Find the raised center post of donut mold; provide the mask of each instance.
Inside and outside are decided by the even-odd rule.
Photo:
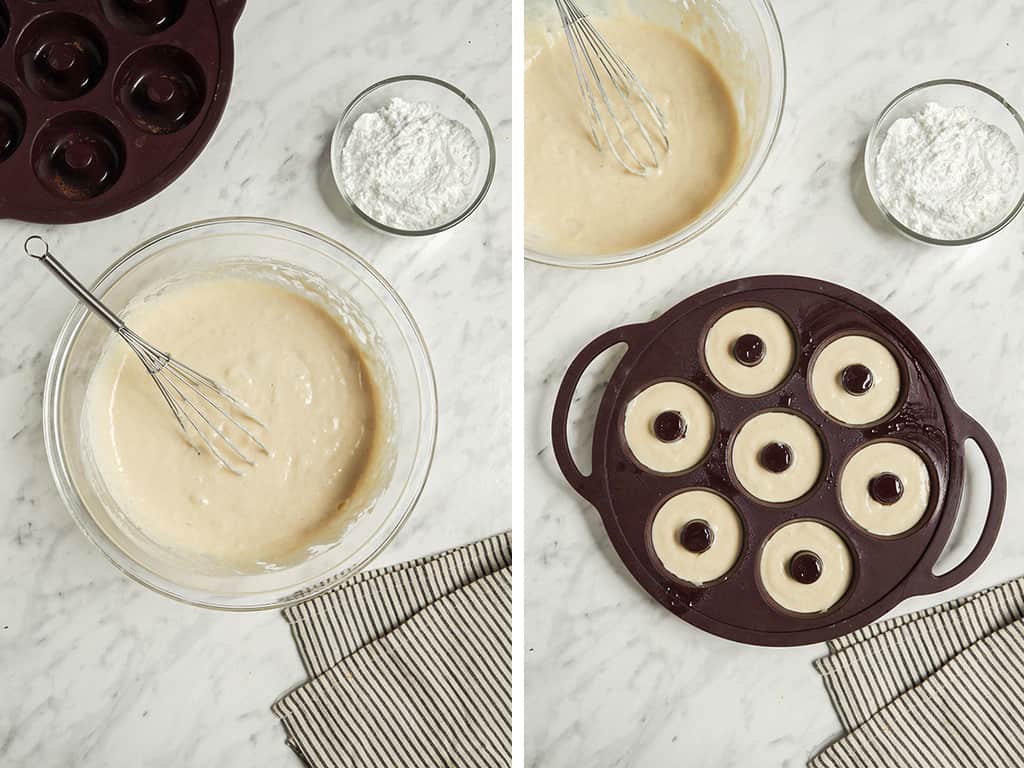
[[[773,473],[781,473],[789,469],[793,460],[793,453],[791,447],[781,442],[770,442],[763,447],[759,453],[758,459],[761,466]]]
[[[869,484],[869,492],[872,498],[879,503],[888,506],[892,505],[899,501],[903,494],[903,485],[899,477],[891,473],[884,473],[874,476]]]
[[[683,439],[686,435],[687,428],[686,421],[678,411],[670,410],[660,412],[653,422],[653,430],[656,437],[663,442],[668,443]]]
[[[699,519],[689,521],[683,528],[680,535],[680,541],[684,548],[690,552],[700,554],[709,550],[714,541],[714,533],[707,521]]]
[[[806,550],[801,550],[791,558],[788,568],[790,575],[797,581],[803,584],[811,584],[817,581],[822,575],[823,565],[821,559],[813,552]]]
[[[751,333],[745,333],[739,337],[733,345],[732,350],[733,355],[738,362],[746,366],[753,366],[758,364],[763,360],[765,353],[765,345],[763,340],[758,335]]]
[[[866,394],[873,384],[873,376],[869,368],[861,364],[857,363],[845,367],[841,373],[841,383],[846,392],[852,395],[857,396]]]

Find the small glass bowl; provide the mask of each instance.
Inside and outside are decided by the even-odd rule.
[[[58,336],[44,385],[44,444],[59,494],[80,529],[120,571],[157,592],[189,604],[228,610],[276,609],[325,591],[361,570],[389,544],[407,520],[422,491],[432,462],[437,428],[437,406],[434,376],[426,345],[410,313],[396,292],[373,268],[347,247],[311,230],[281,221],[252,218],[230,218],[195,222],[154,237],[112,263],[91,289],[117,313],[135,297],[145,295],[179,276],[214,270],[251,272],[259,269],[282,275],[299,275],[317,287],[316,295],[341,317],[350,318],[379,361],[388,404],[388,464],[374,501],[348,525],[337,540],[318,544],[304,560],[268,568],[239,571],[161,547],[132,526],[94,467],[86,433],[85,404],[91,375],[111,335],[109,327],[77,303]]]
[[[957,79],[937,79],[918,84],[902,92],[886,106],[869,132],[864,151],[864,174],[871,198],[883,216],[902,234],[912,240],[930,245],[951,246],[968,245],[986,239],[1006,227],[1024,207],[1024,166],[1020,170],[1017,181],[1018,194],[1005,213],[994,225],[971,237],[951,240],[932,237],[916,231],[899,220],[883,203],[878,192],[875,166],[878,153],[893,122],[920,112],[927,103],[934,102],[948,108],[962,106],[973,112],[978,118],[1003,130],[1012,140],[1020,158],[1024,161],[1024,119],[1001,95],[982,85],[969,81]]]
[[[339,193],[356,215],[376,230],[397,236],[426,236],[433,235],[454,227],[473,213],[488,193],[494,176],[496,159],[496,147],[489,124],[479,107],[462,91],[443,80],[423,75],[403,75],[384,79],[365,89],[346,108],[335,129],[330,149],[332,173]],[[441,114],[460,122],[470,130],[482,154],[474,181],[479,187],[478,193],[462,211],[449,221],[424,230],[403,230],[378,221],[357,206],[347,193],[342,180],[342,157],[344,148],[355,121],[362,115],[383,108],[396,96],[411,102],[426,102],[435,105]],[[483,162],[485,152],[488,161]]]

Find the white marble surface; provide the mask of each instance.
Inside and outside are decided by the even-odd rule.
[[[910,244],[862,213],[863,184],[858,175],[861,148],[871,123],[890,98],[917,81],[946,76],[979,80],[1004,94],[1012,103],[1024,104],[1020,64],[1024,35],[1024,7],[1014,2],[914,0],[906,3],[778,0],[789,65],[789,98],[779,139],[766,168],[736,209],[705,235],[675,254],[632,267],[595,273],[527,266],[527,575],[526,580],[527,766],[800,766],[839,730],[811,661],[823,653],[823,646],[784,650],[745,647],[709,636],[672,617],[636,586],[613,553],[594,510],[570,490],[555,468],[548,435],[551,404],[564,368],[582,346],[603,330],[625,322],[647,320],[699,289],[733,277],[774,272],[810,275],[843,283],[883,303],[920,335],[940,363],[959,402],[990,430],[1002,450],[1010,478],[1010,498],[1005,528],[988,562],[957,592],[966,592],[1022,573],[1024,529],[1018,522],[1024,491],[1022,365],[1024,326],[1019,305],[1024,276],[1021,219],[990,241],[965,250],[934,250]],[[898,611],[938,602],[953,592],[905,603]]]
[[[237,65],[233,91],[223,122],[208,148],[185,175],[155,199],[108,220],[59,229],[0,222],[0,244],[7,266],[0,290],[0,681],[0,764],[7,766],[275,766],[297,764],[269,707],[274,699],[304,678],[286,624],[276,612],[234,616],[187,607],[157,596],[121,576],[81,535],[57,499],[41,443],[41,388],[50,349],[72,301],[61,287],[21,254],[21,243],[32,231],[43,233],[69,266],[88,278],[141,239],[190,220],[223,215],[262,215],[294,221],[336,237],[370,259],[406,299],[425,334],[435,364],[441,407],[437,458],[424,495],[408,526],[378,562],[396,562],[510,527],[520,490],[513,463],[511,403],[518,400],[520,357],[514,343],[520,298],[513,286],[519,267],[514,163],[501,163],[517,139],[515,80],[520,72],[510,6],[488,0],[349,2],[251,0],[237,29]],[[402,73],[429,73],[455,82],[476,100],[493,124],[499,151],[498,177],[483,207],[458,228],[431,241],[392,239],[368,230],[348,216],[324,171],[330,134],[341,111],[356,93],[379,78]]]

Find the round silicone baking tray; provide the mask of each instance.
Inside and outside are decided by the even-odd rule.
[[[614,328],[588,344],[570,365],[557,394],[553,418],[553,447],[559,466],[572,487],[597,508],[616,551],[636,580],[663,606],[687,622],[722,637],[749,644],[791,646],[830,640],[870,623],[910,596],[933,593],[956,585],[976,570],[992,549],[1001,523],[1006,499],[1006,474],[995,444],[981,426],[957,406],[935,361],[914,334],[886,310],[855,292],[830,283],[800,277],[766,276],[738,280],[713,287],[685,300],[651,322]],[[881,439],[898,440],[915,448],[930,468],[930,499],[923,519],[905,535],[884,538],[868,534],[851,521],[842,509],[836,485],[844,461],[860,446]],[[825,451],[819,481],[807,495],[789,504],[762,504],[735,486],[727,457],[732,433],[754,414],[780,409],[796,411],[816,428]],[[758,557],[765,539],[784,523],[809,518],[831,527],[846,542],[853,561],[852,580],[844,596],[825,613],[797,614],[782,609],[764,596],[758,571]],[[649,547],[651,518],[664,502],[682,489],[706,488],[726,498],[738,512],[745,532],[739,559],[724,578],[696,587],[664,571]],[[626,406],[643,389],[665,379],[685,381],[702,392],[714,412],[715,430],[710,449],[701,464],[680,475],[650,473],[636,462],[625,443],[623,425]],[[872,336],[889,349],[901,369],[901,393],[895,409],[880,423],[865,427],[847,427],[821,413],[806,383],[812,357],[825,341],[852,334]],[[708,371],[702,351],[708,326],[726,311],[747,306],[771,307],[791,324],[796,343],[796,361],[788,378],[768,394],[743,398],[722,388]],[[964,444],[971,439],[980,447],[991,476],[991,496],[982,534],[969,555],[949,571],[937,576],[933,568],[948,540],[960,509],[964,480]],[[595,419],[591,475],[583,475],[572,460],[567,437],[569,409],[581,376],[599,354],[623,342],[628,349],[609,379]]]
[[[40,223],[74,223],[109,216],[144,201],[166,187],[192,163],[209,140],[224,110],[233,70],[233,29],[244,6],[243,0],[0,0],[0,217]]]

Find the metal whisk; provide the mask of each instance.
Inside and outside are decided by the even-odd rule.
[[[27,238],[24,247],[26,254],[41,262],[93,312],[103,319],[129,346],[140,359],[172,412],[186,439],[195,450],[201,450],[193,436],[198,436],[199,440],[224,468],[237,475],[244,473],[237,465],[255,466],[253,451],[270,454],[264,445],[242,421],[246,421],[260,428],[265,428],[244,403],[215,382],[148,343],[126,326],[125,322],[107,307],[95,296],[51,254],[47,242],[37,235]],[[224,433],[230,427],[235,438]],[[223,426],[218,426],[219,417],[224,419]]]
[[[666,122],[663,114],[649,93],[625,61],[612,49],[574,0],[554,0],[560,16],[594,141],[598,148],[608,147],[620,165],[630,173],[643,176],[660,167],[660,143],[666,153],[670,149]],[[634,135],[639,135],[639,147],[634,145]],[[652,130],[658,134],[652,138]]]

